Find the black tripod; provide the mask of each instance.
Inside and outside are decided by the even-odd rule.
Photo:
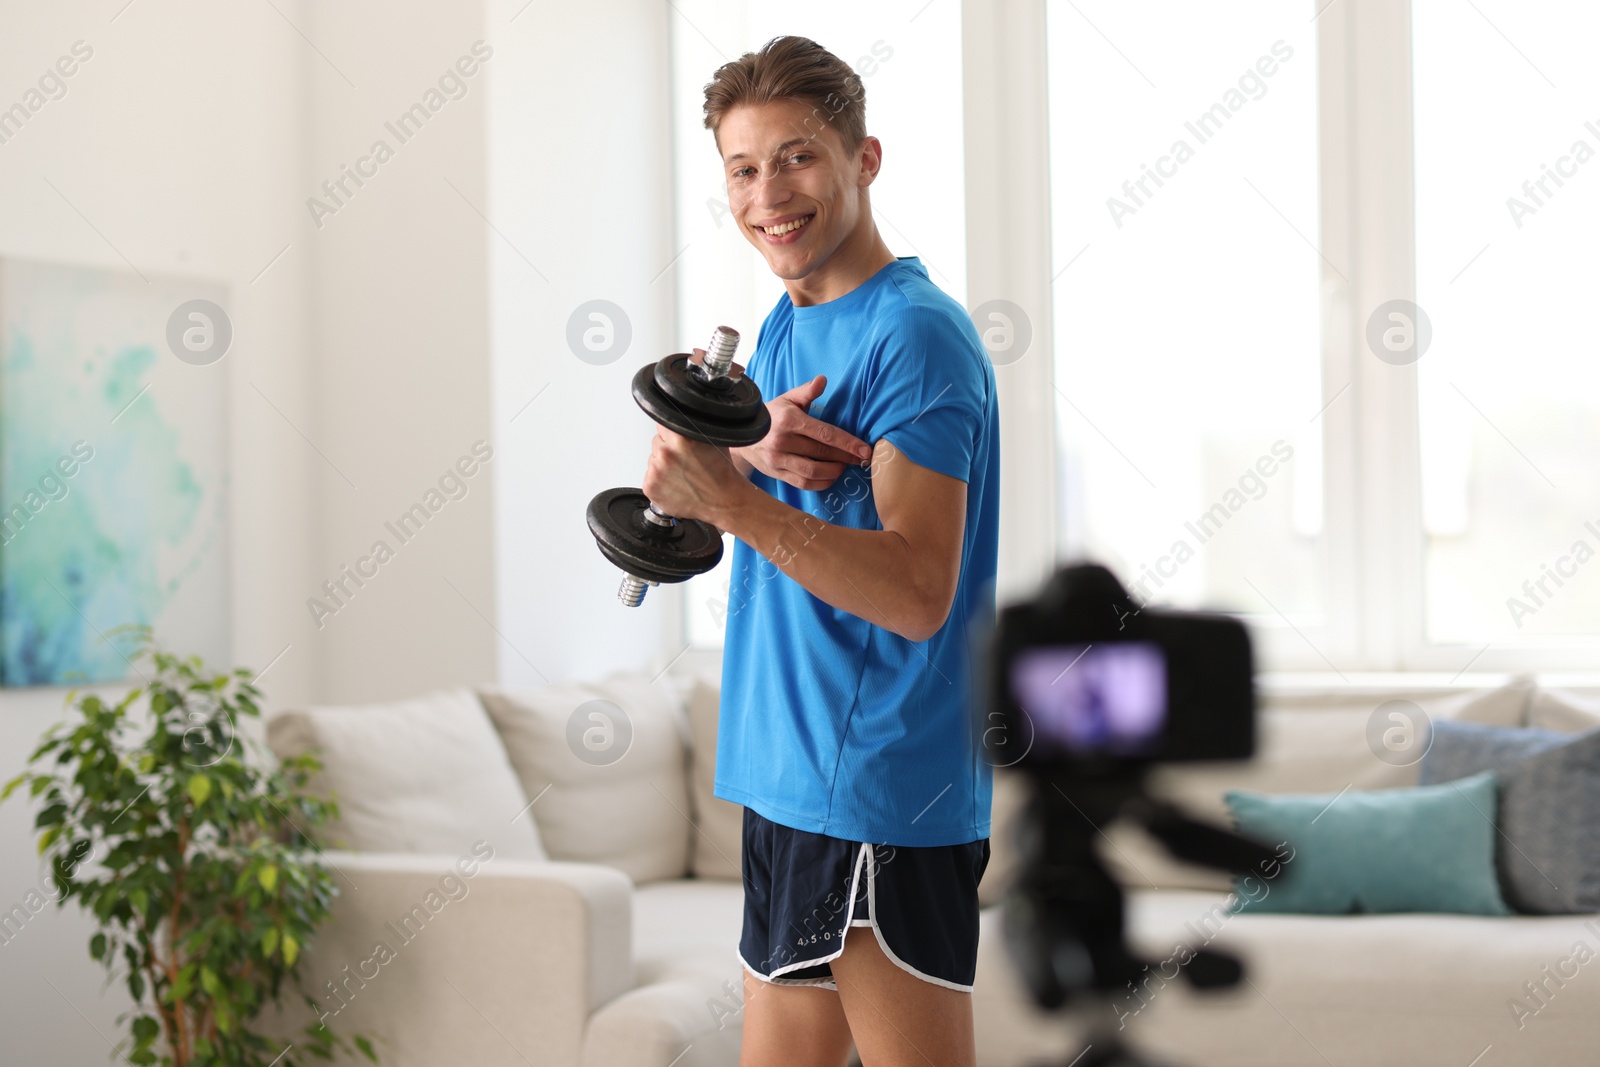
[[[1262,844],[1188,816],[1169,803],[1153,799],[1144,789],[1144,767],[1127,765],[1103,776],[1064,775],[1044,770],[1029,770],[1035,787],[1019,828],[1024,871],[1006,903],[1005,926],[1008,948],[1037,1004],[1055,1012],[1071,1005],[1089,1008],[1088,1049],[1071,1062],[1074,1067],[1154,1067],[1124,1045],[1111,1023],[1110,994],[1135,986],[1155,964],[1133,956],[1125,942],[1125,900],[1122,888],[1105,867],[1094,840],[1103,827],[1121,817],[1135,820],[1180,860],[1241,873],[1274,860],[1274,852]],[[1242,964],[1227,954],[1197,947],[1179,970],[1196,989],[1225,988],[1242,980]]]

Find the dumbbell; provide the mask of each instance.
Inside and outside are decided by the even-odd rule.
[[[743,447],[760,441],[770,428],[770,418],[758,387],[748,377],[729,374],[740,335],[724,325],[714,332],[702,363],[693,363],[689,354],[677,353],[641,367],[632,380],[632,395],[639,407],[657,423],[685,437],[722,447]],[[638,607],[650,585],[678,583],[715,568],[723,555],[722,533],[707,522],[671,517],[652,504],[639,487],[606,489],[591,500],[586,511],[587,524],[603,556],[626,573],[617,596],[624,606]]]

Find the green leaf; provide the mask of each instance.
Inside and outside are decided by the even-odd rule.
[[[205,775],[196,775],[190,779],[187,791],[189,796],[197,807],[202,806],[210,795],[211,789],[211,783],[209,777]]]
[[[278,868],[276,864],[266,864],[258,871],[257,878],[263,889],[269,893],[273,893],[276,888],[278,877]]]
[[[291,933],[285,933],[282,937],[282,943],[285,965],[293,967],[298,956],[299,943]]]
[[[153,1017],[148,1015],[141,1015],[133,1021],[132,1033],[139,1045],[147,1045],[154,1041],[160,1032],[159,1022]]]
[[[102,960],[106,952],[107,942],[106,937],[104,933],[98,933],[91,939],[90,946],[90,950],[91,958],[97,961]]]
[[[193,979],[198,965],[188,964],[179,969],[176,983],[169,987],[169,991],[173,992],[176,999],[181,1000],[187,999],[193,991]]]
[[[199,972],[201,985],[205,992],[214,997],[219,997],[223,995],[223,986],[217,975],[209,967],[202,965]],[[220,1004],[217,1010],[221,1011]]]
[[[0,793],[0,803],[9,797],[16,787],[25,781],[29,778],[29,772],[23,772],[8,782]]]
[[[59,826],[52,826],[41,835],[38,846],[38,855],[42,856],[60,833],[62,828]]]
[[[274,927],[268,929],[261,938],[261,945],[263,957],[270,958],[277,949],[280,938],[280,931]]]
[[[357,1047],[373,1064],[378,1062],[376,1054],[369,1040],[363,1036],[358,1035],[354,1037],[354,1041]]]

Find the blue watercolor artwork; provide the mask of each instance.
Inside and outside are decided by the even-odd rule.
[[[184,656],[194,654],[219,667],[229,663],[228,358],[202,366],[180,359],[168,347],[168,321],[184,302],[204,298],[227,307],[225,286],[96,268],[0,259],[0,686],[17,687],[116,681],[132,676],[133,636],[108,632],[127,624],[149,625],[162,647]]]

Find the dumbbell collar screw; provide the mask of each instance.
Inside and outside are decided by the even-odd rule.
[[[708,381],[728,376],[741,335],[735,330],[726,326],[719,326],[714,332],[707,346],[702,368],[702,372]]]

